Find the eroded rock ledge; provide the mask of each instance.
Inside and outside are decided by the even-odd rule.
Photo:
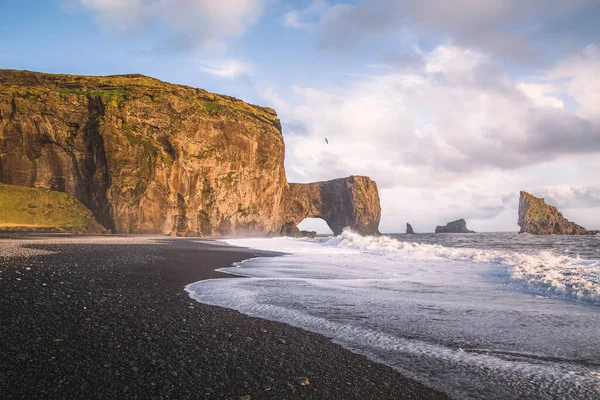
[[[558,210],[556,207],[546,204],[544,198],[538,198],[521,190],[520,194],[518,216],[518,224],[521,228],[520,233],[528,233],[540,235],[552,234],[573,235],[579,235],[594,234],[585,228],[567,220]]]
[[[296,236],[298,231],[297,225],[306,218],[321,218],[326,222],[335,235],[341,234],[344,228],[349,227],[354,231],[363,235],[380,235],[378,228],[381,213],[379,196],[376,183],[366,176],[352,176],[347,178],[336,179],[328,181],[304,184],[290,183],[285,205],[285,220],[281,231],[281,235]]]

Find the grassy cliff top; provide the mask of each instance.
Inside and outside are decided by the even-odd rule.
[[[521,199],[526,199],[530,201],[541,201],[543,202],[544,200],[545,199],[536,197],[529,193],[524,191],[521,191],[520,194]]]
[[[0,184],[0,230],[47,230],[70,231],[92,233],[100,233],[104,231],[103,227],[97,223],[90,211],[71,195],[67,193],[53,191],[40,188],[31,188]]]
[[[549,215],[558,215],[562,216],[556,207],[553,206],[546,203],[544,199],[536,197],[526,192],[522,191],[520,193],[520,203],[527,201],[528,207],[526,210],[528,218],[533,218],[537,220],[547,220],[549,217]]]
[[[19,70],[12,70],[0,69],[0,91],[18,92],[27,91],[38,91],[53,92],[66,95],[102,97],[110,99],[117,98],[124,101],[131,99],[140,99],[144,98],[150,101],[157,101],[163,96],[173,95],[182,100],[200,101],[204,103],[209,114],[213,115],[221,111],[228,115],[240,113],[251,115],[274,125],[281,131],[279,120],[275,111],[271,108],[252,105],[233,97],[211,93],[203,89],[198,89],[187,86],[164,82],[157,79],[138,74],[132,74],[105,76],[86,76],[62,74],[51,74]]]

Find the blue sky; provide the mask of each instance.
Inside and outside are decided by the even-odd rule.
[[[63,0],[47,1],[3,0],[0,4],[0,67],[48,72],[93,75],[139,73],[238,97],[252,103],[275,107],[282,121],[286,143],[286,165],[289,180],[304,182],[357,174],[369,175],[379,183],[383,211],[382,232],[402,231],[407,221],[418,231],[433,231],[436,225],[464,217],[472,229],[484,231],[516,230],[518,190],[527,190],[559,206],[566,216],[589,228],[600,229],[600,23],[600,0],[466,0],[461,2],[404,0],[306,1],[258,0]],[[323,228],[323,224],[308,222],[305,228]]]

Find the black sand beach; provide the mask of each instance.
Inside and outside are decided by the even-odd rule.
[[[198,304],[187,296],[183,286],[199,280],[229,276],[214,270],[263,253],[192,239],[136,237],[72,237],[60,235],[0,235],[0,338],[2,345],[0,356],[0,398],[7,399],[122,399],[237,399],[248,394],[253,399],[437,399],[445,396],[403,376],[392,369],[374,362],[332,343],[325,337],[285,325],[243,315],[232,310]],[[310,386],[299,386],[295,379],[299,377],[308,377]]]

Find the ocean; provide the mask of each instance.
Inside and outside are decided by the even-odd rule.
[[[511,233],[385,235],[380,237],[363,237],[346,230],[342,235],[312,239],[273,238],[269,239],[232,239],[225,242],[231,245],[283,252],[285,256],[253,258],[221,270],[244,278],[207,280],[188,285],[186,289],[192,298],[200,302],[234,309],[249,315],[285,323],[327,336],[340,345],[397,369],[405,375],[445,392],[455,399],[593,399],[600,398],[600,236],[539,236]]]

